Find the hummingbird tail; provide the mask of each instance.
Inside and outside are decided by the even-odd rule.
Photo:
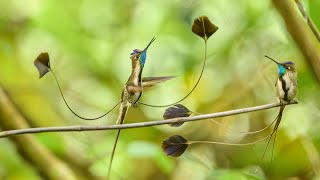
[[[113,159],[114,157],[117,144],[118,140],[120,135],[121,129],[118,129],[117,132],[116,138],[114,143],[110,159],[108,171],[107,179],[109,179],[112,166]],[[117,120],[116,124],[123,124],[126,114],[128,110],[128,106],[124,105],[121,103],[119,116]]]
[[[73,110],[72,109],[67,102],[64,96],[59,82],[58,81],[58,80],[55,74],[51,68],[50,71],[51,71],[56,82],[59,90],[64,102],[69,110],[76,116],[81,119],[86,120],[96,120],[101,118],[105,116],[115,109],[120,103],[122,101],[120,101],[113,107],[105,113],[99,116],[93,118],[89,118],[83,117],[78,114]]]
[[[221,127],[230,131],[241,134],[245,134],[249,135],[252,134],[256,134],[264,131],[270,128],[276,121],[276,119],[271,122],[273,123],[271,123],[267,126],[261,129],[253,131],[243,131],[236,129],[231,128],[220,122],[219,122],[216,120],[212,118],[208,118],[212,121]],[[200,115],[202,114],[197,112],[191,111],[193,113],[199,115]],[[268,135],[267,137],[269,137]]]
[[[277,131],[281,121],[283,112],[285,107],[286,106],[280,106],[280,109],[278,114],[276,118],[275,117],[276,123],[269,138],[266,146],[263,153],[262,157],[260,161],[260,165],[261,163],[262,162],[264,158],[270,142],[272,138],[273,135],[275,134],[274,142],[273,143],[272,154],[271,161],[273,157],[273,151],[276,138]]]
[[[202,68],[199,76],[195,84],[191,90],[190,89],[189,93],[179,100],[173,103],[168,104],[164,105],[154,105],[142,102],[139,101],[138,103],[146,106],[153,107],[157,107],[159,108],[171,106],[177,104],[181,102],[191,95],[194,90],[195,90],[199,83],[201,79],[206,65],[207,55],[207,41],[205,41],[205,43],[204,58]]]

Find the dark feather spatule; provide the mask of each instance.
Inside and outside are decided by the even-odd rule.
[[[275,87],[276,85],[276,91],[277,97],[281,104],[279,112],[276,118],[276,123],[269,138],[267,145],[265,148],[261,161],[264,157],[267,149],[273,134],[275,134],[275,140],[276,138],[276,134],[282,118],[283,111],[285,107],[284,103],[289,103],[293,101],[295,101],[295,97],[297,93],[298,85],[297,74],[296,67],[294,63],[290,61],[281,63],[278,62],[268,56],[264,56],[275,62],[278,66],[278,77]]]

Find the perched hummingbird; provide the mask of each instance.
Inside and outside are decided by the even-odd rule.
[[[146,59],[147,50],[152,43],[155,39],[154,37],[149,43],[143,50],[135,49],[132,51],[130,58],[132,62],[132,70],[131,74],[122,91],[121,100],[112,108],[102,115],[97,117],[91,118],[83,117],[77,114],[68,104],[64,96],[61,88],[57,78],[50,66],[49,55],[48,53],[42,53],[35,59],[34,64],[38,70],[40,74],[40,78],[50,71],[51,71],[58,86],[58,88],[63,99],[63,100],[70,111],[76,116],[84,120],[96,120],[101,118],[105,116],[111,112],[120,104],[120,112],[117,120],[117,124],[121,124],[124,122],[125,116],[127,112],[129,107],[137,107],[139,98],[140,98],[143,92],[158,84],[168,80],[175,76],[151,77],[142,78],[142,73]],[[109,179],[110,172],[115,151],[117,143],[120,133],[120,128],[117,133],[110,160],[109,168],[108,173],[108,177]]]
[[[132,62],[132,70],[131,74],[122,91],[121,98],[119,115],[117,120],[117,124],[123,124],[124,122],[125,116],[129,108],[132,107],[136,108],[138,105],[138,101],[144,91],[147,90],[155,85],[168,80],[175,76],[153,77],[142,78],[142,73],[146,59],[147,50],[152,43],[155,39],[154,37],[149,43],[143,50],[135,49],[132,51],[130,58]],[[108,174],[108,179],[110,174],[110,173],[117,143],[120,133],[120,128],[117,132],[117,135],[115,141],[110,159]]]
[[[295,97],[297,93],[298,83],[296,68],[295,64],[294,63],[290,61],[282,63],[280,63],[276,61],[268,56],[264,56],[275,62],[278,66],[278,78],[276,84],[275,83],[277,97],[281,104],[279,112],[276,118],[276,123],[274,128],[271,134],[266,147],[264,151],[263,158],[266,152],[266,150],[273,135],[274,133],[276,137],[276,134],[277,130],[281,121],[283,111],[285,107],[284,103],[289,103],[295,101]]]

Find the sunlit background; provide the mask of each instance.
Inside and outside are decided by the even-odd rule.
[[[118,108],[104,118],[94,121],[84,121],[73,115],[66,107],[59,93],[57,86],[51,73],[39,80],[39,75],[32,62],[40,52],[49,52],[51,65],[59,80],[67,100],[72,108],[81,115],[87,117],[96,117],[107,111],[119,101],[122,89],[131,72],[130,54],[134,48],[143,49],[154,35],[156,40],[149,48],[143,76],[164,76],[173,75],[177,77],[144,93],[140,101],[155,105],[169,104],[180,99],[192,89],[200,73],[204,56],[204,44],[202,39],[192,33],[191,26],[194,18],[205,14],[220,29],[208,40],[208,58],[202,80],[196,90],[182,104],[191,110],[201,113],[210,113],[277,102],[274,85],[277,78],[277,66],[263,56],[268,55],[279,61],[293,61],[297,64],[299,82],[298,105],[293,105],[286,108],[278,133],[271,163],[272,141],[262,162],[261,158],[267,141],[245,147],[237,147],[203,144],[190,146],[180,158],[167,157],[160,148],[161,142],[170,135],[179,134],[190,140],[204,140],[237,143],[251,142],[262,138],[271,132],[271,130],[255,135],[246,135],[230,131],[209,120],[186,123],[179,127],[161,126],[124,130],[120,137],[111,174],[111,179],[222,179],[313,179],[320,178],[320,161],[318,152],[320,148],[319,119],[320,88],[309,66],[285,26],[282,18],[269,0],[239,0],[235,1],[219,0],[163,0],[159,1],[103,0],[58,1],[54,0],[1,0],[0,5],[0,87],[5,89],[17,108],[23,115],[30,127],[85,125],[101,125],[114,124],[118,114]],[[105,179],[112,147],[116,131],[101,131],[97,132],[47,133],[34,135],[37,144],[44,147],[73,173],[76,179]],[[41,167],[37,167],[19,152],[23,150],[11,138],[0,139],[0,179],[42,179]],[[277,116],[278,108],[217,119],[226,126],[243,131],[251,131],[260,129],[268,125]],[[126,123],[160,120],[166,108],[154,108],[141,105],[137,108],[131,108],[127,114]],[[320,28],[320,2],[315,0],[302,1],[316,23]],[[0,122],[16,120],[0,118]]]

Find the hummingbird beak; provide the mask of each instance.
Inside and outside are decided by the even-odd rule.
[[[147,50],[151,44],[152,44],[155,39],[155,37],[153,37],[149,43],[143,51],[147,51]]]
[[[285,73],[286,71],[284,66],[283,63],[279,63],[270,57],[266,55],[264,56],[266,57],[274,62],[278,65],[278,73],[279,77],[282,77]]]
[[[277,64],[277,65],[281,64],[279,63],[272,58],[266,55],[265,56],[265,57],[271,60]]]
[[[149,47],[155,39],[154,36],[152,39],[146,47],[140,54],[140,58],[139,56],[141,66],[143,67],[145,63],[146,59],[146,52]]]

